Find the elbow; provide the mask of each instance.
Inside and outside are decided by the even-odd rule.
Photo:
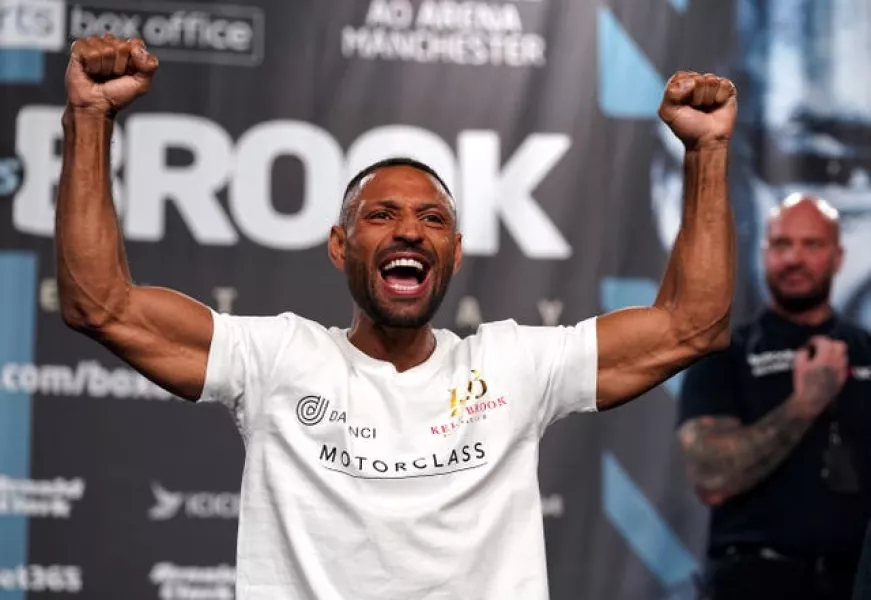
[[[95,336],[120,319],[126,305],[126,296],[119,297],[115,301],[102,304],[61,298],[60,307],[60,312],[63,323],[72,330],[91,336]]]
[[[78,332],[89,334],[95,334],[122,318],[128,310],[134,285],[121,273],[100,274],[99,269],[72,269],[62,261],[58,268],[57,281],[57,296],[62,322],[68,327]]]
[[[693,359],[698,359],[710,354],[722,351],[729,347],[731,340],[730,315],[728,310],[709,320],[702,320],[697,318],[680,316],[676,319],[676,336],[680,344],[686,348]]]
[[[723,351],[729,347],[731,340],[731,333],[727,319],[725,326],[724,326],[714,334],[709,343],[707,353]]]
[[[90,309],[86,309],[79,305],[70,303],[66,303],[61,306],[60,311],[62,320],[65,325],[71,329],[80,333],[95,333],[106,327],[111,320],[109,312]]]

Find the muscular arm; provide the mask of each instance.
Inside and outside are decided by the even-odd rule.
[[[137,287],[132,283],[111,194],[109,154],[113,121],[109,117],[68,109],[63,118],[64,134],[63,161],[56,210],[56,253],[58,286],[63,320],[71,327],[98,341],[147,377],[177,395],[190,400],[198,399],[202,391],[212,331],[212,319],[207,307],[183,295],[161,288]]]
[[[657,298],[652,307],[623,309],[600,317],[597,321],[599,364],[597,397],[599,410],[611,408],[629,400],[658,385],[708,352],[726,347],[729,337],[729,321],[735,278],[735,239],[734,222],[727,194],[727,149],[725,145],[687,151],[684,164],[684,191],[682,223],[670,256]]]

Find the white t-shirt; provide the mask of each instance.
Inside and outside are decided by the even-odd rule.
[[[544,600],[548,598],[542,514],[537,474],[540,438],[547,425],[571,412],[596,411],[597,350],[595,318],[571,327],[529,327],[506,321],[482,325],[475,334],[463,340],[448,330],[436,330],[436,350],[422,365],[400,373],[391,364],[370,358],[351,344],[344,329],[328,328],[290,313],[269,317],[238,317],[213,313],[215,326],[202,401],[217,401],[229,407],[246,445],[237,551],[237,600]]]

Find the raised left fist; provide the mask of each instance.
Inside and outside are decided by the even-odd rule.
[[[727,144],[733,132],[737,113],[737,90],[732,82],[714,75],[680,71],[672,76],[667,83],[663,99],[658,112],[659,116],[682,142],[688,150]]]

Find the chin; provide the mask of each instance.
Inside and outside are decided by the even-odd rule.
[[[427,325],[433,316],[429,309],[430,299],[416,299],[412,305],[400,301],[378,298],[371,304],[372,310],[369,311],[369,315],[376,324],[383,327],[402,329],[410,329],[419,328]]]
[[[429,315],[417,313],[405,314],[393,314],[382,315],[380,319],[375,319],[376,323],[384,327],[399,329],[415,329],[426,326],[431,320]]]
[[[774,293],[772,296],[782,308],[790,312],[803,312],[814,309],[828,302],[828,294],[792,294]]]

